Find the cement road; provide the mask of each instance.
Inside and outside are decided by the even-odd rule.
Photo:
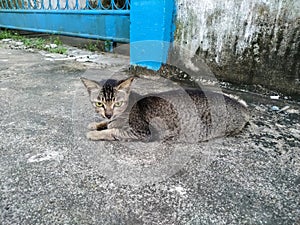
[[[300,224],[300,131],[299,102],[288,99],[271,100],[268,94],[228,90],[246,99],[252,112],[251,123],[241,134],[234,137],[222,138],[198,144],[175,145],[170,149],[155,143],[127,143],[93,142],[86,140],[87,124],[96,118],[88,100],[87,94],[78,77],[85,76],[101,80],[108,77],[123,77],[127,74],[122,70],[128,66],[128,57],[112,54],[93,54],[72,48],[74,55],[63,56],[31,50],[15,49],[0,43],[0,214],[0,224],[7,225],[61,224],[130,225],[153,224],[190,224],[236,224],[259,225],[257,224],[284,225]],[[142,79],[137,79],[134,84],[137,91],[163,88],[158,85],[151,87]],[[277,106],[279,110],[287,106],[285,110],[278,112],[273,106]]]

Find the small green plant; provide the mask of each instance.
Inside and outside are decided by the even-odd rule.
[[[96,43],[88,42],[85,46],[86,49],[90,51],[95,52],[97,50],[97,46],[94,44]]]
[[[47,48],[46,50],[52,53],[65,54],[67,53],[67,49],[61,46],[59,46],[55,48]]]
[[[50,38],[50,42],[59,46],[62,45],[63,45],[63,44],[59,37],[55,36],[51,36]]]
[[[4,30],[5,31],[0,31],[0,40],[3,39],[10,39],[23,42],[24,46],[28,48],[32,48],[36,49],[50,51],[48,52],[55,53],[64,54],[68,51],[67,50],[63,45],[59,37],[52,36],[48,39],[40,38],[28,38],[21,35],[16,32],[15,32]],[[52,47],[51,48],[51,44],[55,44],[57,46]]]
[[[0,31],[0,39],[18,39],[20,37],[15,31],[14,33],[6,30],[2,30],[4,31]]]
[[[37,49],[42,50],[44,49],[46,44],[46,40],[41,38],[22,38],[21,40],[24,44],[25,46],[29,48],[33,48]]]
[[[107,41],[109,40],[105,41],[104,48],[106,49],[104,50],[108,52],[112,51],[113,46],[111,45],[113,45],[112,41]]]
[[[85,46],[86,49],[92,52],[101,51],[103,51],[103,43],[100,41],[89,41]]]

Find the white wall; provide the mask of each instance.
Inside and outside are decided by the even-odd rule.
[[[181,46],[190,50],[192,55],[196,53],[206,58],[214,67],[231,66],[233,61],[239,61],[244,63],[248,60],[252,60],[251,65],[246,63],[245,66],[257,66],[258,64],[277,63],[281,56],[287,58],[293,63],[298,65],[289,65],[294,68],[287,71],[296,79],[299,79],[300,62],[294,57],[299,56],[300,16],[300,0],[177,0],[177,27],[175,41]],[[287,68],[277,66],[279,71]],[[241,69],[241,64],[237,66]],[[265,59],[269,56],[269,60]],[[282,63],[287,63],[283,60]]]

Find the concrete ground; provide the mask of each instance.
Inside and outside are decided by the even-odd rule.
[[[100,79],[127,76],[123,69],[128,67],[128,57],[114,54],[94,54],[70,47],[68,57],[25,49],[14,49],[6,43],[0,42],[0,215],[0,224],[6,225],[61,224],[124,224],[129,225],[152,224],[246,224],[295,225],[300,223],[300,132],[299,101],[288,99],[271,100],[267,92],[248,92],[243,89],[229,89],[228,91],[239,95],[249,103],[252,115],[251,123],[242,134],[235,137],[222,138],[199,144],[180,144],[167,148],[156,143],[127,143],[93,142],[86,140],[85,136],[87,124],[95,119],[87,94],[79,79],[82,76]],[[137,79],[134,85],[137,91],[163,88],[163,84],[152,87],[143,79]]]

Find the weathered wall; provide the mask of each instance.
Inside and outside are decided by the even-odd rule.
[[[177,16],[175,40],[179,45],[191,51],[193,55],[198,55],[204,58],[215,74],[219,78],[235,82],[241,82],[259,84],[275,89],[292,93],[300,93],[300,0],[181,0],[177,0]]]

